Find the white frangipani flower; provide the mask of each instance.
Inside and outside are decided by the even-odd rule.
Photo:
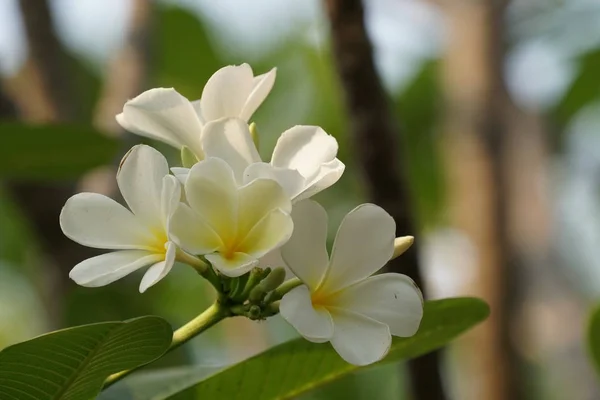
[[[219,271],[226,276],[235,277],[247,272],[258,264],[258,259],[270,251],[279,247],[288,240],[292,233],[293,223],[290,215],[291,205],[289,198],[276,181],[268,179],[257,179],[240,183],[236,181],[233,170],[224,160],[216,158],[208,158],[192,166],[185,184],[185,194],[188,204],[180,203],[171,220],[170,231],[174,241],[191,254],[202,255]]]
[[[150,266],[142,279],[139,290],[143,292],[164,277],[171,269],[175,260],[177,248],[169,239],[167,228],[168,221],[179,203],[181,195],[181,188],[177,179],[169,173],[169,169],[166,159],[157,151],[149,146],[137,145],[124,156],[117,174],[117,182],[122,195],[130,210],[104,195],[93,193],[80,193],[73,196],[67,201],[60,214],[60,225],[65,235],[76,242],[89,247],[118,250],[82,261],[71,270],[70,277],[80,285],[90,287],[104,286],[129,274],[143,267]]]
[[[201,161],[204,157],[201,144],[202,127],[207,123],[225,117],[237,117],[247,122],[272,89],[276,74],[275,68],[265,74],[254,76],[251,68],[247,63],[237,66],[227,66],[214,73],[205,85],[200,100],[190,101],[172,88],[160,88],[150,89],[124,104],[123,112],[116,117],[119,124],[125,129],[133,133],[161,141],[180,149],[186,145]]]
[[[389,351],[392,336],[411,337],[418,329],[423,313],[423,301],[419,290],[411,279],[404,275],[393,273],[370,276],[389,261],[394,251],[395,223],[391,216],[378,206],[371,204],[364,204],[356,208],[345,217],[338,230],[330,260],[326,248],[327,216],[325,210],[318,204],[308,199],[295,205],[292,214],[295,227],[292,237],[282,248],[282,255],[288,266],[305,285],[294,288],[281,299],[280,314],[306,339],[313,342],[330,342],[343,359],[355,365],[366,365],[382,359]]]
[[[207,124],[204,129],[202,139],[202,147],[206,157],[216,157],[225,160],[231,167],[238,182],[248,181],[259,178],[275,179],[294,202],[310,197],[334,184],[341,176],[346,166],[336,158],[338,147],[337,141],[320,127],[314,126],[295,126],[282,133],[275,146],[270,163],[263,163],[251,137],[248,125],[238,118],[224,118]],[[173,172],[183,183],[188,172],[187,168],[173,168]]]

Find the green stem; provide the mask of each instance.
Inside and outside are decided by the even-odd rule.
[[[187,264],[191,266],[195,269],[202,275],[206,273],[209,267],[206,263],[199,258],[191,255],[185,252],[178,248],[176,254],[176,260],[183,263]]]
[[[216,302],[202,313],[178,329],[174,332],[171,344],[165,353],[169,352],[179,347],[193,338],[232,314],[229,309],[217,302]],[[142,366],[132,369],[119,372],[109,376],[106,380],[104,384],[103,390],[109,387],[122,379]]]
[[[275,288],[276,297],[274,300],[280,299],[287,293],[296,287],[302,285],[303,283],[300,279],[296,278],[294,278],[287,281],[282,284],[276,289]]]
[[[176,255],[176,260],[183,263],[187,264],[193,267],[197,272],[211,283],[218,293],[222,293],[222,288],[220,285],[220,281],[218,277],[214,272],[212,268],[205,262],[199,258],[195,256],[189,254],[178,248]]]

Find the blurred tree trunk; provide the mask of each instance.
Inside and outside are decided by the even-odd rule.
[[[515,111],[504,84],[504,39],[503,22],[507,1],[457,1],[441,1],[446,16],[449,39],[447,50],[443,60],[442,75],[446,104],[443,129],[444,133],[443,149],[448,177],[448,199],[449,215],[452,225],[467,235],[477,251],[478,276],[470,294],[484,298],[490,305],[492,312],[489,320],[469,334],[462,343],[466,350],[460,356],[467,358],[468,370],[465,385],[469,385],[468,394],[460,398],[495,400],[516,400],[524,397],[519,382],[520,367],[511,337],[511,322],[521,292],[516,277],[516,265],[509,233],[510,188],[506,165],[509,158],[507,141],[512,131]]]
[[[8,95],[16,106],[20,117],[25,121],[37,123],[65,122],[77,120],[81,114],[79,97],[70,72],[71,61],[57,37],[48,0],[19,0],[29,48],[29,57],[18,76],[5,83]],[[76,244],[63,235],[59,225],[59,213],[66,200],[75,192],[77,182],[56,183],[10,182],[10,188],[18,204],[29,219],[34,232],[38,238],[45,256],[43,272],[48,274],[45,297],[51,324],[55,327],[63,325],[62,304],[71,283],[68,277],[69,270],[76,264],[86,258],[98,254],[97,251]],[[148,32],[141,27],[145,22],[144,6],[148,10],[150,2],[146,0],[136,0],[133,13],[139,33],[133,36],[138,43],[145,43],[144,35]],[[135,79],[135,72],[128,75],[127,87],[135,86],[132,82],[140,82],[142,78]],[[134,93],[123,94],[121,104],[141,88],[135,87]],[[145,63],[144,56],[133,59]],[[119,101],[113,98],[113,104]]]
[[[363,5],[360,0],[327,0],[326,5],[330,21],[335,60],[345,94],[350,125],[354,139],[355,151],[365,175],[365,181],[370,200],[386,209],[395,219],[397,236],[417,233],[410,200],[406,169],[398,159],[401,154],[401,145],[397,139],[400,132],[390,109],[388,99],[375,69],[371,44],[365,29]],[[446,398],[440,372],[440,353],[434,352],[409,362],[409,368],[415,400],[442,400]],[[404,255],[389,264],[389,271],[408,274],[423,290],[423,283],[416,249],[412,249]]]

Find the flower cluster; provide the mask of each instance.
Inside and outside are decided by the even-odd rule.
[[[280,134],[269,163],[262,160],[255,144],[256,128],[249,120],[273,87],[276,70],[255,77],[249,65],[220,68],[207,82],[199,101],[190,101],[173,89],[152,89],[127,102],[117,120],[123,128],[136,134],[167,143],[181,151],[183,166],[170,168],[164,156],[153,148],[145,145],[134,146],[123,158],[117,174],[118,187],[128,208],[105,196],[92,193],[78,193],[67,201],[60,215],[60,224],[65,235],[82,245],[115,251],[82,261],[72,269],[70,276],[77,284],[90,287],[106,285],[146,266],[139,290],[143,292],[166,276],[176,261],[191,265],[215,286],[223,303],[230,306],[233,314],[259,319],[279,312],[306,339],[315,342],[329,342],[346,361],[358,365],[370,364],[384,357],[391,346],[391,336],[411,336],[417,331],[422,317],[423,301],[419,290],[408,276],[397,274],[371,275],[411,245],[412,237],[396,238],[394,219],[381,208],[372,204],[359,205],[345,217],[338,230],[330,257],[326,248],[327,214],[319,204],[308,198],[336,183],[344,172],[344,164],[336,158],[338,147],[336,140],[317,126],[295,126]],[[268,269],[266,260],[277,260],[297,277],[284,282],[285,274],[282,268]]]

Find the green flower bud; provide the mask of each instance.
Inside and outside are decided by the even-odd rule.
[[[258,149],[259,145],[259,134],[257,130],[256,123],[254,122],[252,122],[249,126],[250,133],[253,141],[257,149]]]
[[[249,309],[247,315],[249,319],[255,320],[260,318],[261,314],[262,311],[260,307],[256,305],[252,305]]]
[[[181,149],[181,156],[182,166],[186,168],[190,168],[199,161],[197,157],[187,146],[183,146]]]

